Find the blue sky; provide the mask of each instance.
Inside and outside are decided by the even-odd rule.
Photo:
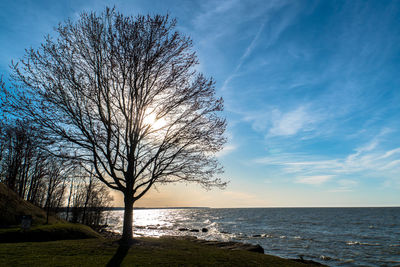
[[[114,6],[126,15],[167,13],[178,19],[178,30],[192,37],[200,62],[198,70],[216,79],[217,93],[225,99],[225,115],[228,121],[227,133],[229,141],[219,157],[225,168],[225,177],[231,181],[225,190],[205,191],[194,185],[177,185],[159,188],[138,204],[148,206],[201,206],[224,207],[277,206],[373,206],[400,205],[400,1],[228,1],[1,1],[0,6],[0,73],[7,78],[11,60],[21,58],[26,48],[39,46],[45,34],[53,34],[53,26],[67,18],[76,19],[82,11],[102,11],[105,6]]]

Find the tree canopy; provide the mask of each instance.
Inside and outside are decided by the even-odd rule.
[[[214,186],[224,187],[226,183],[220,177],[222,169],[215,155],[224,147],[226,120],[219,115],[223,108],[223,100],[215,96],[214,81],[197,72],[195,68],[198,63],[190,38],[175,30],[176,20],[161,15],[127,16],[108,8],[101,14],[83,13],[76,22],[68,20],[56,28],[57,38],[46,37],[40,48],[27,50],[24,58],[13,65],[13,76],[16,86],[10,90],[3,86],[4,100],[10,113],[28,120],[42,129],[45,137],[55,141],[49,150],[59,156],[79,160],[85,169],[111,188],[124,193],[125,209],[123,239],[128,240],[132,238],[132,207],[135,201],[142,197],[154,184],[176,182],[196,182],[207,188]]]

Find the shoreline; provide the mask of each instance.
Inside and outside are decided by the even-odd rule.
[[[0,266],[121,266],[234,266],[300,266],[316,266],[321,264],[306,261],[286,259],[266,254],[252,252],[239,249],[223,249],[217,246],[182,238],[164,237],[158,238],[142,237],[137,239],[130,245],[120,245],[117,239],[100,237],[96,238],[69,240],[63,240],[39,242],[2,243],[0,247]]]
[[[155,238],[164,239],[183,240],[188,241],[199,244],[212,247],[218,249],[222,249],[235,251],[235,250],[252,252],[253,253],[259,253],[264,255],[273,256],[275,255],[265,254],[265,249],[259,244],[254,245],[246,242],[228,241],[209,240],[201,239],[195,236],[189,235],[176,236],[170,235],[165,235],[163,236],[155,237],[151,237],[141,236],[135,239],[139,240],[142,238]],[[97,232],[106,239],[117,240],[121,238],[121,234],[111,231],[104,229]],[[305,259],[300,255],[298,259],[288,258],[281,258],[287,260],[302,263],[309,265],[320,266],[326,266],[319,262]]]

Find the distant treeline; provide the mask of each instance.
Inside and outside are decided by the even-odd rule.
[[[49,148],[54,142],[51,138],[43,135],[40,130],[32,126],[28,121],[18,120],[7,120],[3,119],[0,123],[0,182],[4,183],[22,198],[46,210],[47,215],[66,211],[65,219],[95,226],[101,223],[103,211],[110,206],[112,199],[105,185],[90,176],[80,163],[72,160],[54,155]]]
[[[136,210],[151,209],[211,209],[208,207],[135,207],[132,209]],[[100,207],[105,211],[109,211],[124,210],[124,207]],[[65,212],[70,208],[66,207],[62,207],[58,209],[61,212]],[[76,209],[82,209],[85,207],[79,207]],[[89,207],[88,210],[89,210],[93,209]]]

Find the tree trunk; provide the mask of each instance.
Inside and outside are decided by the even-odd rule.
[[[71,180],[70,192],[69,193],[68,201],[66,213],[66,221],[68,221],[70,207],[70,203],[73,189],[73,180]]]
[[[133,196],[129,194],[125,194],[124,199],[124,205],[125,203],[124,212],[123,231],[121,241],[123,243],[129,243],[132,241],[133,231],[133,205],[134,201],[133,200]]]
[[[46,200],[45,206],[46,208],[46,224],[50,223],[49,222],[50,203],[51,192],[52,182],[52,178],[50,178],[49,181]]]
[[[82,220],[82,224],[87,224],[86,214],[87,210],[87,206],[91,197],[92,189],[92,175],[90,174],[89,186],[88,187],[86,191],[86,199],[84,205]]]

